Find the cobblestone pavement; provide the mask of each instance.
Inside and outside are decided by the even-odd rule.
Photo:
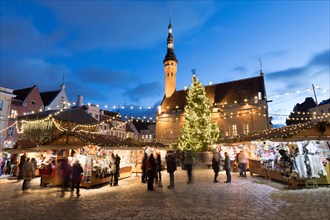
[[[71,197],[68,191],[64,197],[60,197],[60,187],[39,187],[40,179],[36,178],[31,183],[31,190],[27,193],[21,193],[21,181],[6,179],[0,179],[0,219],[8,220],[15,219],[43,219],[47,220],[64,219],[148,219],[278,219],[329,219],[330,213],[330,187],[326,186],[310,189],[285,189],[283,184],[266,180],[260,177],[238,177],[237,173],[232,173],[233,179],[231,184],[225,184],[225,173],[221,172],[219,176],[220,183],[213,183],[213,171],[209,169],[196,168],[193,172],[194,184],[186,184],[187,177],[185,172],[180,169],[175,172],[175,189],[166,189],[169,182],[169,175],[163,171],[163,187],[155,187],[156,191],[147,191],[147,185],[142,183],[140,175],[136,177],[134,173],[130,178],[120,180],[118,188],[105,185],[91,189],[81,189],[81,197]]]

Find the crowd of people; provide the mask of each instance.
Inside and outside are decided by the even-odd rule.
[[[162,161],[160,151],[156,150],[146,149],[144,155],[141,168],[142,169],[141,182],[143,183],[147,183],[147,190],[151,191],[155,190],[154,186],[162,187],[162,175],[161,171],[165,168],[162,164]],[[187,184],[193,183],[193,167],[196,162],[195,156],[193,152],[189,151],[178,153],[171,150],[167,150],[165,158],[166,170],[169,175],[169,182],[168,189],[173,189],[175,185],[175,176],[174,174],[177,169],[177,166],[181,166],[182,170],[186,170],[187,174]],[[60,161],[59,169],[62,179],[61,196],[64,196],[66,191],[71,191],[71,196],[73,196],[75,189],[78,198],[80,195],[80,186],[82,179],[83,168],[77,159],[71,166],[66,157]],[[24,193],[28,188],[29,190],[30,180],[34,178],[37,167],[37,162],[35,158],[27,158],[26,154],[23,154],[20,158],[20,162],[18,166],[19,171],[17,176],[18,180],[23,180],[22,189]],[[222,158],[218,152],[214,152],[212,159],[212,167],[214,174],[213,183],[219,183],[218,177],[221,167],[226,173],[226,181],[223,183],[231,183],[231,161],[227,152],[224,153],[224,158]],[[118,181],[120,174],[120,161],[121,159],[117,154],[111,153],[109,165],[109,182],[110,186],[118,186]],[[247,159],[243,150],[236,155],[236,162],[238,165],[239,173],[241,177],[246,177],[246,167]]]
[[[179,159],[173,150],[168,150],[165,158],[166,164],[166,170],[169,175],[170,181],[169,185],[166,187],[169,189],[173,189],[175,184],[174,178],[174,174],[177,169],[177,166],[181,165],[182,169],[187,171],[187,184],[193,183],[193,166],[195,163],[196,159],[194,155],[191,151],[181,152]],[[151,152],[153,151],[146,151],[143,158],[142,163],[142,170],[141,183],[147,183],[147,189],[153,192],[154,188],[154,184],[158,184],[158,186],[162,187],[161,180],[161,157],[159,151]],[[223,183],[231,183],[231,165],[232,161],[231,161],[227,152],[225,152],[224,157],[222,162],[218,152],[214,152],[212,159],[212,168],[214,172],[214,176],[213,183],[219,183],[218,176],[219,176],[220,168],[221,166],[226,173],[226,181]],[[238,166],[239,172],[241,177],[246,177],[246,163],[247,161],[244,150],[237,154],[236,159]]]

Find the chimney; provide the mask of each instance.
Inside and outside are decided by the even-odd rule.
[[[78,94],[76,106],[81,107],[83,102],[83,96],[79,95]]]

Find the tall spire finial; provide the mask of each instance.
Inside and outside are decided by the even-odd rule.
[[[169,22],[171,25],[171,17],[172,11],[170,10],[168,10],[169,18]]]
[[[65,82],[65,74],[63,72],[62,79],[62,83],[64,86]]]
[[[262,74],[262,61],[260,56],[259,60],[260,72],[260,74]]]

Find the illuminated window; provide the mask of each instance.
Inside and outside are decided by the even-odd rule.
[[[249,124],[243,124],[243,132],[244,134],[248,134],[249,132]]]
[[[17,110],[11,110],[10,118],[11,117],[12,118],[16,118],[17,114]]]
[[[237,125],[232,125],[232,136],[236,136],[237,134]]]
[[[144,139],[144,135],[142,135],[142,139]]]
[[[225,134],[226,136],[230,136],[230,125],[227,125],[225,130]]]

